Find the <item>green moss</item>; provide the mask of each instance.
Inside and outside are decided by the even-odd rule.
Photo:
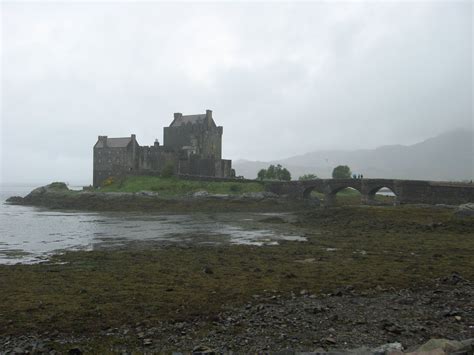
[[[47,187],[51,189],[64,190],[68,190],[68,189],[67,185],[63,182],[52,182],[52,183],[47,186]]]
[[[101,188],[100,191],[109,192],[128,192],[151,191],[159,192],[161,195],[170,196],[182,195],[204,190],[210,193],[217,194],[238,194],[252,192],[259,192],[264,190],[264,185],[258,182],[252,183],[226,182],[212,182],[185,180],[173,177],[163,178],[165,177],[141,176],[131,176],[115,182],[109,186]]]

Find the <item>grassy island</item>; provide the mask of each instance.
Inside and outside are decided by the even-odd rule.
[[[176,196],[189,194],[200,191],[205,191],[212,194],[226,194],[233,195],[254,192],[259,192],[264,191],[264,185],[259,182],[218,182],[198,181],[181,179],[174,177],[167,178],[151,176],[128,176],[127,178],[114,180],[114,179],[107,180],[105,186],[101,187],[98,191],[107,192],[128,192],[130,193],[144,191],[150,191],[159,193],[161,195]]]

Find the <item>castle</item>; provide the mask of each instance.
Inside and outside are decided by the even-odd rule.
[[[156,140],[153,146],[139,146],[134,133],[130,137],[116,138],[109,138],[105,136],[99,136],[98,140],[93,149],[93,187],[99,187],[108,178],[132,174],[145,175],[160,175],[164,169],[171,169],[176,174],[221,177],[233,177],[235,173],[231,166],[231,160],[222,160],[222,142],[223,126],[217,126],[213,119],[211,110],[206,110],[206,114],[185,115],[181,113],[174,113],[174,119],[168,127],[164,127],[163,146]]]

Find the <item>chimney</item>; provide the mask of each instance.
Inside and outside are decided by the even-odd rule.
[[[182,117],[182,113],[174,113],[174,118],[175,120]]]
[[[107,144],[107,136],[98,136],[98,141],[103,143],[104,146],[108,145]]]
[[[136,139],[136,135],[135,134],[131,134],[131,138],[134,142]]]
[[[212,110],[207,109],[206,112],[206,116],[207,118],[211,118],[212,120]]]

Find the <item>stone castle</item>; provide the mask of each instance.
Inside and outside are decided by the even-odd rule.
[[[164,127],[163,146],[156,140],[153,146],[139,146],[134,133],[130,137],[116,138],[109,138],[105,136],[99,136],[93,150],[93,185],[97,187],[102,185],[103,181],[110,177],[118,177],[128,175],[160,175],[164,169],[172,170],[174,174],[179,174],[227,178],[236,175],[231,166],[231,160],[222,160],[222,142],[223,126],[217,126],[213,119],[211,110],[206,110],[206,114],[186,115],[179,113],[174,113],[174,119],[169,127]]]

